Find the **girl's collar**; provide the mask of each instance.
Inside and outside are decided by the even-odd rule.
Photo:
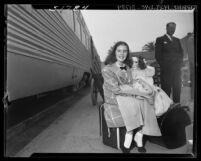
[[[132,67],[132,69],[137,70],[141,69],[138,67]]]
[[[117,67],[125,67],[127,65],[123,64],[123,66],[120,66],[118,62],[115,63]]]

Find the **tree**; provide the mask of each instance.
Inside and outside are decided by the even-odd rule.
[[[142,51],[146,51],[150,52],[155,51],[155,44],[152,40],[152,42],[150,42],[146,44],[142,47]]]

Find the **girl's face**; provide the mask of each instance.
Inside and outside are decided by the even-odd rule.
[[[123,61],[127,58],[128,52],[127,46],[123,45],[119,45],[116,49],[115,53],[117,61],[123,63],[121,62],[125,62]]]
[[[133,66],[131,67],[136,68],[138,67],[138,65],[139,59],[136,57],[132,57],[133,62]]]

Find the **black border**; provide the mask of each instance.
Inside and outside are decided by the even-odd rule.
[[[198,0],[182,0],[178,1],[170,0],[158,0],[154,1],[148,0],[140,1],[142,0],[135,0],[131,1],[125,0],[119,1],[113,1],[115,2],[110,1],[106,4],[107,3],[99,3],[87,1],[85,2],[77,0],[77,1],[69,1],[64,0],[66,1],[58,1],[60,2],[52,1],[51,0],[50,5],[58,5],[62,7],[67,3],[72,5],[77,5],[84,6],[88,5],[90,6],[86,9],[99,9],[104,10],[111,9],[109,10],[116,9],[114,10],[121,9],[127,10],[130,9],[139,9],[139,10],[143,9],[141,5],[161,5],[163,6],[168,5],[170,10],[175,5],[179,5],[188,7],[189,6],[196,5],[195,14],[195,19],[194,17],[195,23],[195,43],[196,41],[195,46],[196,51],[195,58],[195,64],[198,66],[195,66],[195,90],[195,96],[194,101],[195,105],[194,114],[194,137],[196,144],[194,147],[194,149],[196,145],[195,154],[195,156],[188,155],[184,154],[179,155],[177,154],[106,154],[94,153],[90,154],[76,153],[62,153],[58,154],[58,153],[35,154],[32,155],[32,158],[73,158],[71,159],[78,158],[89,158],[87,159],[94,158],[111,158],[122,159],[127,158],[125,159],[148,158],[154,158],[154,159],[163,157],[165,159],[178,158],[188,158],[195,159],[199,157],[199,153],[198,150],[200,150],[198,146],[199,146],[198,139],[199,139],[198,134],[198,123],[197,116],[199,111],[197,99],[198,93],[199,92],[198,88],[199,84],[197,80],[198,79],[199,65],[198,61],[199,57],[198,46],[198,39],[199,41],[198,34],[198,11],[199,7]],[[39,5],[44,4],[44,8],[48,6],[47,2],[42,2],[41,0],[39,4],[37,1],[33,1],[33,0],[29,3],[25,0],[21,0],[17,1],[12,1],[4,3],[4,5],[9,4],[31,4]],[[3,59],[0,59],[4,61],[1,64],[3,65],[4,73],[4,81],[3,79],[4,84],[3,89],[5,86],[5,80],[6,74],[5,72],[6,68],[6,64]],[[6,17],[5,13],[4,8],[0,11],[4,11],[3,25],[4,29],[2,30],[3,32],[6,26],[5,23]],[[126,7],[122,8],[118,8],[119,5],[123,5]],[[5,47],[5,39],[3,45],[4,43],[3,50]],[[6,56],[5,51],[4,52],[4,56]],[[4,135],[2,136],[5,136],[5,131],[4,129]],[[134,4],[135,8],[132,8]],[[3,113],[4,114],[4,109],[3,111],[2,109]],[[2,115],[3,117],[4,119],[4,115]],[[52,9],[51,6],[50,9]],[[3,140],[4,142],[4,137]],[[5,158],[4,154],[3,155]]]

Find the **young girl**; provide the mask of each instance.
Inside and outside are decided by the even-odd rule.
[[[155,69],[153,67],[146,65],[145,61],[143,57],[139,56],[140,57],[134,57],[132,58],[133,62],[132,71],[132,75],[133,79],[141,83],[135,84],[134,85],[141,91],[146,90],[151,88],[155,93],[154,102],[155,113],[157,117],[158,117],[165,113],[173,102],[169,97],[161,88],[154,85],[153,81],[153,77],[155,73]]]
[[[134,137],[134,142],[135,140],[139,152],[145,152],[145,150],[142,143],[143,135],[161,136],[161,134],[154,111],[153,105],[149,104],[146,98],[154,92],[151,91],[141,92],[136,88],[133,87],[133,81],[131,71],[132,61],[129,57],[129,48],[127,43],[121,41],[116,43],[113,47],[111,51],[106,58],[104,68],[102,69],[102,73],[104,80],[103,88],[104,92],[105,100],[104,107],[105,111],[104,113],[106,121],[108,127],[120,127],[125,126],[127,131],[125,135],[124,146],[123,150],[130,150],[130,147],[134,133],[132,132],[136,129],[137,131]]]

